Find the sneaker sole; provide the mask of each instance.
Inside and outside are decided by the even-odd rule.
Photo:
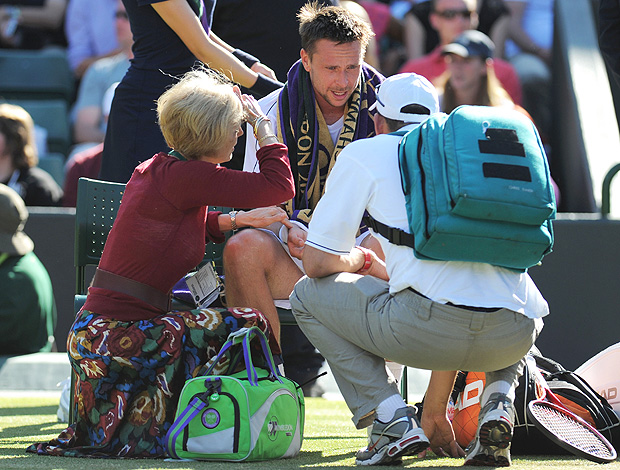
[[[356,459],[356,465],[364,466],[377,465],[398,465],[403,456],[416,455],[428,448],[430,444],[424,435],[420,433],[421,429],[418,428],[414,434],[403,438],[391,444],[387,445],[385,451],[375,454],[372,458],[363,460]]]
[[[484,454],[479,454],[465,461],[464,466],[477,466],[500,467],[506,467],[510,466],[509,460],[502,456],[496,458],[492,456]]]
[[[511,423],[500,417],[500,419],[490,420],[483,423],[479,431],[480,444],[485,447],[494,446],[503,449],[509,448],[512,437],[512,428]]]

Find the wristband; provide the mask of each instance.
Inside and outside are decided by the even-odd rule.
[[[362,267],[357,271],[356,270],[355,274],[364,275],[368,272],[372,264],[373,259],[371,250],[365,248],[358,245],[358,246],[354,247],[358,249],[364,254],[364,263]]]
[[[255,63],[260,62],[259,59],[248,53],[244,51],[239,49],[236,49],[232,51],[232,55],[241,61],[246,67],[251,68]]]
[[[273,91],[282,88],[284,84],[276,80],[274,80],[259,73],[257,79],[253,86],[248,89],[258,94],[262,97],[267,95]]]

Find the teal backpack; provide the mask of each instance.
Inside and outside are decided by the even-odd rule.
[[[365,217],[366,225],[392,242],[412,247],[417,258],[433,260],[482,262],[521,271],[538,264],[553,247],[552,221],[556,212],[555,198],[545,151],[534,124],[520,112],[498,107],[474,106],[460,106],[448,115],[441,113],[433,115],[421,125],[406,133],[395,133],[403,136],[399,148],[399,160],[402,185],[405,197],[409,224],[409,233],[390,227],[371,217]]]

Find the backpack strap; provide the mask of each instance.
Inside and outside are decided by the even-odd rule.
[[[389,226],[377,220],[366,212],[362,219],[364,224],[375,232],[381,235],[391,243],[398,245],[414,248],[414,238],[413,234],[408,233],[400,229]],[[391,135],[402,137],[407,134],[408,131],[398,130],[388,134]],[[399,142],[399,152],[400,150],[400,144]]]
[[[365,225],[388,240],[391,243],[398,245],[414,248],[414,238],[413,234],[408,233],[400,229],[389,226],[377,220],[367,213],[362,219]]]

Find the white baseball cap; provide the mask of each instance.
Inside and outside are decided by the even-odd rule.
[[[432,114],[439,112],[439,101],[435,87],[423,76],[413,73],[401,73],[389,77],[380,84],[376,96],[376,101],[368,110],[375,110],[385,118],[418,124],[424,121]]]

